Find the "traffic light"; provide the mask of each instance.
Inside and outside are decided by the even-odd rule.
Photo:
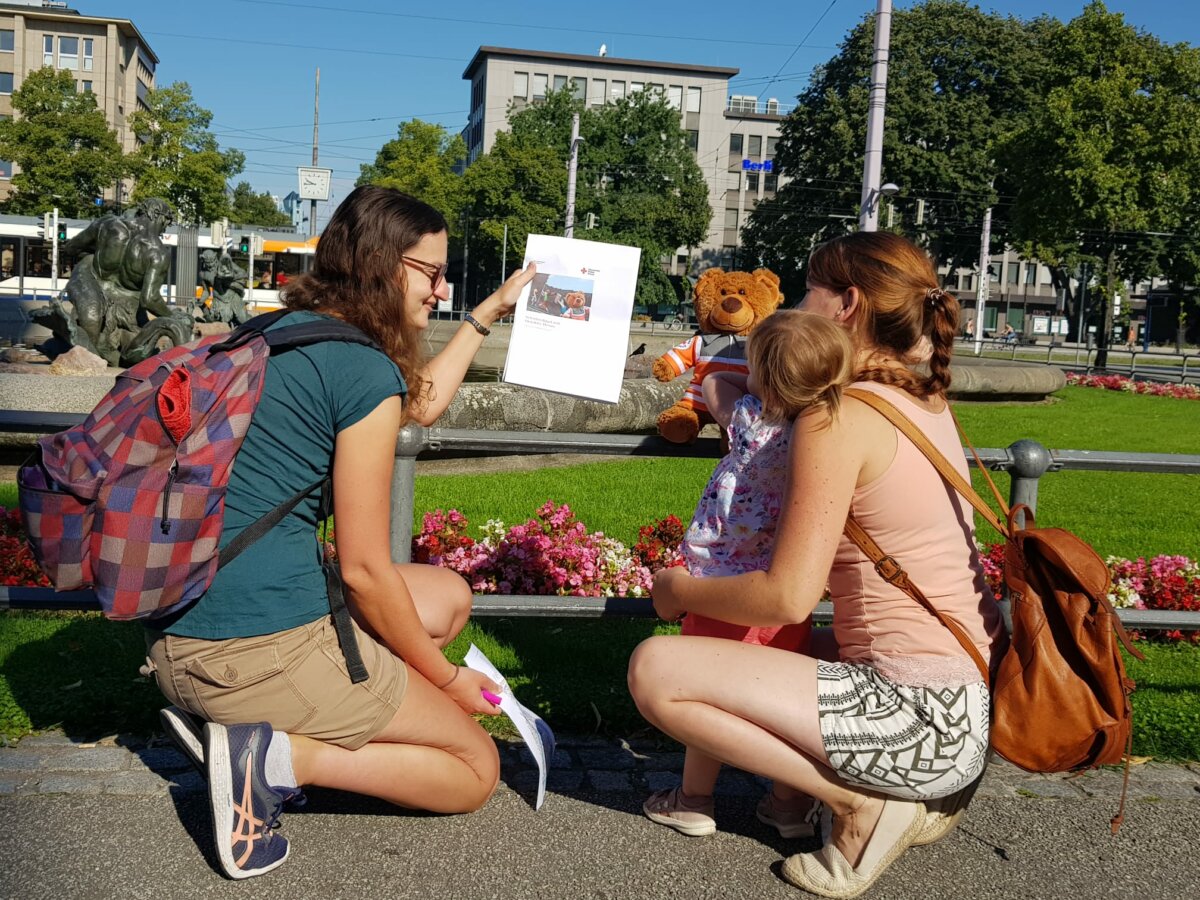
[[[251,247],[251,239],[249,235],[242,235],[239,240],[239,252],[243,254],[249,255]]]
[[[67,241],[67,227],[65,222],[60,221],[57,227],[57,239],[60,243]]]
[[[37,227],[37,236],[43,240],[47,239],[53,234],[52,213],[44,213],[41,223]]]

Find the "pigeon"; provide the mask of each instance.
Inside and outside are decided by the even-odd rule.
[[[631,352],[629,356],[631,357],[643,354],[646,348],[646,344],[643,342],[635,349]]]

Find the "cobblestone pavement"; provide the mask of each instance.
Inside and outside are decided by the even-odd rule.
[[[0,794],[155,795],[203,793],[204,781],[170,740],[160,735],[149,739],[119,736],[83,743],[74,741],[59,731],[26,737],[14,746],[0,748]],[[570,795],[596,792],[641,794],[677,785],[684,754],[645,743],[576,736],[560,736],[547,779],[548,792]],[[1115,799],[1120,795],[1123,772],[1117,767],[1071,775],[1029,774],[999,759],[990,766],[977,795],[1002,798]],[[1169,764],[1148,760],[1131,767],[1129,794],[1130,801],[1200,800],[1200,763]],[[498,741],[506,784],[521,793],[534,790],[537,775],[532,756],[521,744]],[[761,778],[725,769],[718,784],[717,796],[758,796],[764,788]]]

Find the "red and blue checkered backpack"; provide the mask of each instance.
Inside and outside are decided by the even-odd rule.
[[[229,335],[205,338],[155,355],[118,375],[114,386],[81,425],[39,440],[39,453],[18,472],[19,503],[31,547],[43,571],[59,591],[94,588],[104,613],[113,620],[154,619],[182,610],[202,596],[217,572],[316,490],[322,489],[322,518],[331,511],[330,478],[311,484],[246,528],[226,547],[220,550],[225,494],[233,463],[261,396],[268,359],[273,352],[334,339],[379,347],[351,324],[334,319],[268,328],[290,311],[284,310],[255,317]],[[339,638],[349,626],[339,581],[327,565],[326,573]]]

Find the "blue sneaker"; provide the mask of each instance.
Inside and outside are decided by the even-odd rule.
[[[263,874],[281,865],[288,856],[288,840],[272,831],[277,825],[283,803],[300,793],[297,788],[278,788],[267,785],[264,780],[266,752],[274,731],[268,723],[227,726],[209,722],[204,727],[204,757],[207,770],[216,849],[223,871],[231,879],[242,879]]]
[[[165,732],[175,743],[201,775],[207,776],[205,764],[202,729],[204,721],[177,706],[170,706],[159,711],[160,720]]]

